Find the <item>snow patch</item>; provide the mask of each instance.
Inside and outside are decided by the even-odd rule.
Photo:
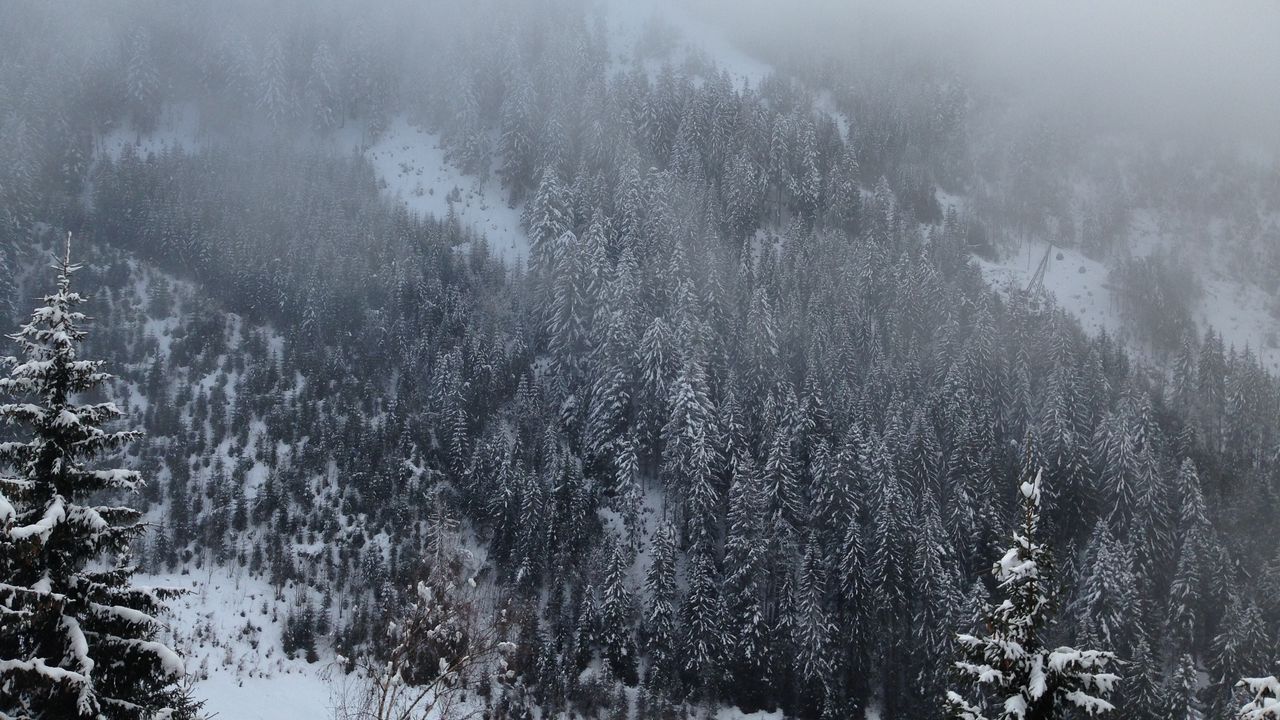
[[[197,678],[196,696],[207,701],[205,710],[220,717],[248,720],[308,720],[332,716],[330,686],[325,676],[331,664],[325,659],[313,664],[285,656],[281,638],[289,606],[266,581],[242,570],[208,566],[202,569],[155,575],[135,574],[136,585],[179,588],[188,592],[168,602],[168,613],[160,618],[169,625],[166,640],[184,656],[187,672]],[[283,597],[292,597],[296,590],[286,590]]]
[[[374,144],[365,150],[365,155],[371,163],[389,195],[400,199],[414,212],[442,219],[452,213],[463,227],[485,237],[491,249],[511,264],[521,262],[528,256],[528,240],[521,227],[520,208],[507,205],[499,180],[483,180],[463,172],[449,161],[439,136],[412,125],[404,116],[397,116]]]
[[[1053,247],[1043,280],[1044,289],[1054,297],[1059,307],[1076,317],[1087,332],[1097,334],[1103,331],[1117,337],[1123,336],[1122,318],[1108,281],[1109,269],[1105,264],[1091,259],[1074,249]],[[1046,249],[1046,243],[1030,240],[1017,252],[996,263],[975,256],[974,260],[989,284],[1000,292],[1027,288]]]

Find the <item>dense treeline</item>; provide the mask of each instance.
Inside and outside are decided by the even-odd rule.
[[[144,412],[147,437],[135,461],[154,482],[144,492],[166,523],[144,554],[153,565],[235,561],[272,578],[322,588],[323,606],[302,602],[289,622],[290,651],[379,652],[384,618],[399,606],[437,527],[462,521],[491,557],[490,581],[521,610],[511,628],[523,686],[542,709],[621,715],[617,684],[640,685],[640,717],[672,717],[683,702],[730,703],[808,717],[846,718],[873,704],[888,718],[940,717],[956,632],[974,632],[993,589],[988,571],[1014,523],[1014,480],[1021,466],[1044,466],[1044,529],[1058,556],[1064,603],[1054,638],[1113,649],[1126,663],[1116,703],[1123,718],[1225,717],[1236,678],[1264,673],[1280,640],[1280,545],[1265,531],[1277,510],[1280,388],[1250,354],[1183,330],[1171,373],[1134,363],[1113,337],[1090,337],[1045,297],[994,293],[968,258],[991,237],[1023,234],[1045,220],[1035,182],[998,212],[961,213],[938,204],[936,186],[959,190],[979,169],[967,157],[963,90],[938,79],[897,95],[870,84],[838,99],[858,122],[844,129],[800,80],[776,75],[748,87],[702,58],[652,50],[624,63],[604,28],[569,2],[525,13],[505,8],[484,28],[441,13],[422,32],[455,40],[398,47],[377,16],[344,33],[304,25],[195,22],[156,12],[103,50],[127,91],[94,100],[76,95],[23,105],[17,120],[32,128],[44,112],[89,122],[75,143],[49,129],[49,148],[91,148],[94,132],[122,123],[142,134],[174,103],[195,102],[207,127],[199,149],[48,165],[53,155],[4,148],[46,164],[0,186],[10,238],[23,238],[36,221],[85,228],[96,239],[193,282],[174,283],[113,251],[100,250],[84,280],[101,289],[94,351],[123,365],[129,402]],[[327,152],[325,135],[346,122],[372,133],[399,111],[439,130],[456,162],[499,183],[524,209],[530,246],[527,268],[505,266],[449,219],[417,219],[383,197],[363,157]],[[5,64],[0,82],[27,73]]]

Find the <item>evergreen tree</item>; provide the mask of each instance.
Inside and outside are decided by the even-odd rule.
[[[338,70],[328,44],[322,41],[318,43],[313,53],[310,70],[305,89],[307,105],[310,113],[312,126],[323,133],[338,126],[342,119],[341,101],[337,89]]]
[[[634,610],[634,600],[625,583],[625,575],[629,565],[621,542],[615,542],[610,558],[602,589],[600,620],[601,642],[604,655],[618,678],[629,685],[635,685],[636,672],[635,643],[632,631],[632,617]]]
[[[797,690],[805,705],[820,707],[833,671],[831,652],[833,629],[825,606],[826,580],[825,562],[816,535],[811,532],[802,561],[791,610],[793,617],[790,623],[793,633],[795,674],[798,681]]]
[[[882,446],[873,465],[874,480],[878,484],[866,554],[868,566],[869,588],[873,597],[878,598],[881,612],[888,612],[890,617],[896,616],[905,606],[910,587],[910,525],[909,508],[899,483]]]
[[[152,132],[158,123],[161,110],[161,93],[160,78],[152,52],[150,34],[139,28],[130,36],[125,85],[130,115],[135,131],[140,135]]]
[[[0,609],[0,714],[16,717],[77,718],[142,718],[183,709],[178,683],[184,674],[182,659],[155,639],[164,592],[132,586],[129,542],[141,534],[140,513],[128,507],[89,504],[104,494],[135,491],[143,482],[136,472],[123,469],[92,469],[93,463],[139,437],[136,431],[110,431],[103,427],[123,415],[113,402],[83,403],[80,398],[97,390],[112,378],[101,370],[102,362],[79,359],[85,315],[76,309],[84,299],[72,290],[71,279],[78,267],[70,263],[70,235],[65,255],[57,261],[57,287],[13,338],[23,350],[24,359],[7,358],[9,376],[0,379],[0,388],[19,400],[0,406],[0,417],[30,429],[29,440],[0,444],[0,462],[14,474],[0,477]]]
[[[915,542],[913,589],[911,593],[912,629],[909,654],[905,658],[909,676],[913,677],[928,699],[921,703],[907,703],[915,715],[924,716],[937,710],[935,698],[945,691],[947,660],[952,654],[952,639],[956,630],[968,628],[957,622],[963,603],[953,557],[948,551],[939,513],[933,495],[930,491],[925,496],[920,507],[921,527]]]
[[[532,272],[550,274],[557,266],[556,246],[561,237],[573,229],[573,224],[567,196],[555,167],[549,165],[542,168],[539,185],[535,198],[525,209],[524,222],[529,233],[531,246],[529,264]]]
[[[1153,657],[1146,639],[1140,638],[1135,647],[1125,678],[1125,682],[1120,689],[1117,705],[1120,716],[1130,720],[1164,720],[1161,691],[1164,680],[1162,671],[1157,660]]]
[[[1202,703],[1199,696],[1199,685],[1198,670],[1191,655],[1183,654],[1179,659],[1175,674],[1166,687],[1166,700],[1163,706],[1169,720],[1204,720],[1205,716]]]
[[[1240,720],[1280,720],[1280,680],[1275,676],[1253,678],[1244,678],[1236,685],[1241,688],[1250,696],[1250,700],[1240,710],[1238,714]]]
[[[1221,697],[1212,698],[1217,709],[1224,714],[1228,711],[1231,700],[1229,689],[1234,679],[1242,677],[1252,668],[1264,666],[1271,659],[1276,647],[1269,643],[1261,614],[1256,604],[1243,598],[1234,598],[1222,620],[1222,629],[1213,640],[1209,662],[1212,677],[1217,688],[1222,691]]]
[[[725,605],[720,593],[719,579],[711,559],[702,554],[691,559],[689,574],[689,589],[683,605],[682,616],[683,639],[682,646],[683,666],[690,684],[703,689],[711,698],[723,678],[726,642],[724,627]]]
[[[1127,529],[1134,514],[1139,489],[1141,442],[1133,415],[1128,409],[1130,403],[1126,402],[1126,409],[1110,413],[1098,426],[1094,440],[1094,464],[1098,489],[1104,501],[1103,513],[1111,520],[1114,527]]]
[[[845,686],[851,694],[861,693],[865,689],[866,681],[864,671],[868,655],[870,638],[874,636],[871,625],[873,595],[868,575],[867,554],[863,544],[861,520],[855,517],[850,519],[840,546],[840,559],[837,572],[838,625],[837,629],[843,660],[841,664]]]
[[[764,703],[769,662],[769,630],[765,621],[761,599],[763,518],[762,501],[758,475],[749,457],[740,457],[735,463],[730,491],[728,525],[725,547],[725,593],[727,600],[726,631],[730,664],[729,680],[735,689],[735,695],[743,700],[740,706],[750,711]]]
[[[1091,715],[1115,709],[1105,699],[1112,691],[1119,677],[1104,670],[1116,658],[1111,652],[1061,647],[1052,650],[1045,646],[1053,604],[1051,556],[1048,547],[1037,541],[1041,495],[1041,476],[1038,471],[1034,479],[1023,480],[1019,487],[1022,515],[1021,530],[1014,533],[1014,545],[993,567],[992,572],[1006,599],[989,610],[985,637],[963,634],[957,637],[964,658],[956,663],[959,672],[979,685],[973,701],[952,690],[947,692],[947,707],[958,720],[1053,720],[1073,706]]]
[[[273,126],[279,127],[292,116],[293,106],[286,74],[284,46],[278,36],[272,36],[267,44],[259,80],[258,107]]]
[[[1134,573],[1134,558],[1125,541],[1114,536],[1105,521],[1100,521],[1086,550],[1085,565],[1081,573],[1075,609],[1080,642],[1111,648],[1128,658],[1135,639],[1134,632],[1140,617],[1138,590]]]
[[[1047,461],[1046,476],[1055,490],[1047,506],[1052,512],[1055,525],[1063,530],[1058,537],[1070,537],[1072,527],[1078,532],[1088,527],[1087,517],[1093,508],[1093,499],[1089,482],[1087,452],[1088,440],[1085,434],[1084,402],[1077,377],[1070,366],[1062,361],[1050,375],[1040,427],[1044,453]]]
[[[676,690],[678,656],[675,640],[677,591],[675,561],[676,552],[674,530],[669,524],[663,524],[658,530],[653,541],[651,564],[647,575],[645,588],[649,603],[645,619],[645,644],[649,658],[649,670],[645,680],[650,691],[660,694],[672,693]]]
[[[499,172],[502,180],[507,187],[513,204],[524,199],[528,185],[532,179],[535,154],[533,122],[536,110],[533,85],[526,80],[520,80],[513,91],[503,101],[500,118],[501,129],[500,150],[502,166]]]

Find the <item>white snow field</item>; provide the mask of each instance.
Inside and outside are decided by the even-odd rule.
[[[1108,284],[1109,267],[1073,249],[1054,247],[1043,280],[1045,290],[1054,296],[1058,306],[1077,317],[1086,331],[1096,334],[1103,331],[1120,338],[1122,326],[1119,310]],[[1019,251],[995,263],[974,255],[974,261],[990,284],[998,290],[1025,289],[1035,273],[1047,246],[1040,242],[1029,242]]]
[[[209,565],[202,569],[191,569],[191,574],[135,575],[136,585],[185,589],[188,593],[169,602],[169,615],[161,619],[169,625],[172,646],[184,655],[188,673],[197,679],[196,696],[207,701],[205,710],[220,720],[313,720],[333,717],[330,686],[325,677],[331,667],[332,657],[322,652],[321,661],[311,664],[285,656],[281,640],[288,604],[295,591],[288,588],[280,599],[265,580],[250,577],[247,572]]]
[[[1224,346],[1243,352],[1248,347],[1265,368],[1273,372],[1280,372],[1280,348],[1277,344],[1280,323],[1269,309],[1272,299],[1261,289],[1249,283],[1226,279],[1208,264],[1195,267],[1203,292],[1192,314],[1202,332],[1211,327],[1223,336]],[[1120,307],[1109,281],[1110,265],[1086,257],[1077,249],[1053,247],[1043,281],[1045,290],[1052,294],[1058,306],[1076,317],[1087,332],[1098,334],[1104,331],[1120,340],[1129,340],[1120,313]],[[995,262],[974,256],[973,260],[993,287],[1002,292],[1027,287],[1046,249],[1046,243],[1030,240],[1018,250]],[[1149,353],[1136,342],[1128,342],[1130,350],[1149,359]],[[1135,247],[1142,247],[1142,237],[1134,241]]]
[[[363,151],[373,165],[388,195],[401,199],[412,211],[444,219],[452,212],[462,226],[485,236],[491,250],[511,265],[523,262],[528,256],[528,240],[521,227],[519,207],[509,207],[499,180],[495,176],[485,180],[464,173],[447,159],[439,137],[413,125],[403,116],[396,116],[373,145]]]

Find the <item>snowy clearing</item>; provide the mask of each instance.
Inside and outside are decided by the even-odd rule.
[[[495,177],[484,181],[464,173],[447,160],[439,137],[413,125],[403,116],[397,116],[383,134],[365,152],[390,196],[399,198],[413,211],[443,219],[452,212],[462,226],[485,236],[491,249],[511,264],[522,262],[528,255],[528,241],[521,227],[519,208],[508,205],[499,181]]]
[[[191,574],[173,573],[134,576],[138,585],[180,588],[189,592],[169,603],[170,615],[162,619],[168,623],[174,648],[185,656],[187,671],[198,679],[197,696],[207,701],[206,710],[228,720],[311,720],[332,716],[329,684],[322,676],[330,666],[325,658],[314,664],[284,656],[281,640],[287,603],[279,599],[266,581],[239,570],[209,566],[191,570]]]
[[[1044,287],[1056,300],[1059,306],[1079,319],[1084,329],[1095,334],[1103,331],[1121,337],[1123,329],[1119,310],[1108,284],[1109,267],[1087,257],[1078,251],[1070,248],[1053,248],[1044,277]],[[997,263],[974,256],[974,260],[989,283],[998,290],[1026,289],[1047,247],[1041,242],[1027,242],[1021,250]]]

